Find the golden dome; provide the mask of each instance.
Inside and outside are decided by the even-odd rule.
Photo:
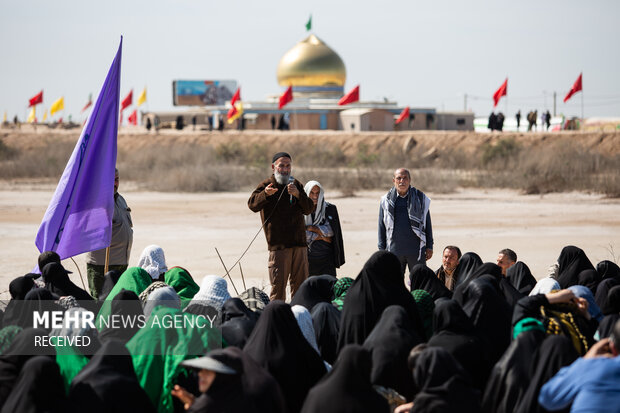
[[[277,77],[279,85],[286,87],[291,85],[294,87],[325,87],[334,86],[343,87],[346,79],[346,71],[345,66],[340,56],[316,36],[312,34],[297,44],[282,57],[277,68]]]

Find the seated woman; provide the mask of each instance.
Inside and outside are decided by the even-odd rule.
[[[304,189],[309,198],[313,201],[315,207],[313,212],[309,215],[305,215],[306,233],[308,249],[309,275],[320,275],[327,274],[336,276],[336,268],[339,268],[345,262],[342,235],[338,214],[336,206],[325,201],[323,188],[318,181],[310,181],[305,185]]]

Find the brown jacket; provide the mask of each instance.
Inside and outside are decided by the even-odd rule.
[[[304,216],[311,213],[314,207],[312,200],[307,196],[302,185],[298,180],[294,182],[299,191],[299,198],[292,197],[292,204],[285,185],[278,184],[273,176],[261,182],[251,195],[248,201],[248,208],[254,212],[260,212],[269,251],[279,250],[292,247],[307,247]],[[265,189],[271,182],[278,190],[274,195],[267,196]]]

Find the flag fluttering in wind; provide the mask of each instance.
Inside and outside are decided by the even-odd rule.
[[[119,110],[123,111],[126,108],[132,104],[133,96],[133,90],[131,90],[127,96],[122,100],[121,105],[121,109]]]
[[[88,101],[82,109],[81,112],[83,112],[87,109],[92,105],[92,92],[89,96]]]
[[[240,100],[241,100],[240,93],[240,87],[238,87],[236,91],[232,97],[230,102],[231,106],[233,106],[234,107],[236,102]]]
[[[355,88],[350,91],[345,95],[338,101],[338,105],[345,105],[359,101],[359,91],[360,87],[358,84]]]
[[[47,119],[47,110],[45,110],[43,115],[42,120],[44,123]]]
[[[293,95],[292,86],[289,86],[285,92],[279,97],[279,104],[278,108],[281,109],[287,104],[293,100]]]
[[[398,118],[396,121],[396,124],[398,124],[404,120],[409,118],[410,114],[410,109],[408,106],[403,109]]]
[[[312,15],[310,15],[308,20],[306,24],[306,30],[309,31],[311,30],[312,26]]]
[[[56,251],[62,259],[86,252],[108,247],[111,240],[112,220],[114,213],[114,183],[117,152],[117,139],[120,90],[120,75],[122,44],[122,36],[119,48],[84,128],[64,171],[39,228],[35,243],[39,251]]]
[[[138,107],[145,103],[147,99],[147,96],[146,87],[145,87],[138,98],[137,103],[137,105]]]
[[[229,110],[227,115],[228,119],[228,123],[231,124],[236,120],[242,116],[243,112],[243,105],[241,101],[238,102],[238,103]]]
[[[52,116],[57,112],[61,110],[64,110],[64,97],[61,97],[53,103],[50,107],[50,115],[52,115]]]
[[[507,95],[507,84],[508,80],[506,77],[506,79],[497,91],[493,94],[494,106],[495,108],[501,98],[502,97]]]
[[[32,107],[38,104],[43,102],[43,90],[37,94],[30,99],[29,100],[29,106],[27,107]]]
[[[580,91],[582,91],[582,74],[581,72],[579,76],[577,79],[574,83],[572,87],[565,97],[563,101],[564,103],[568,101],[574,94]]]
[[[27,118],[26,122],[28,123],[32,123],[35,121],[36,117],[36,110],[35,112],[36,106],[32,106],[32,108]]]
[[[135,110],[129,115],[128,119],[128,123],[135,126],[136,124],[137,126],[137,109],[133,109]]]

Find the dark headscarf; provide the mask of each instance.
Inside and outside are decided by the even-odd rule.
[[[580,272],[577,277],[577,284],[583,286],[588,287],[594,295],[596,293],[597,287],[601,280],[599,274],[593,269],[587,269]]]
[[[23,366],[15,382],[15,385],[8,398],[2,407],[1,413],[12,413],[17,412],[24,413],[53,412],[63,412],[67,411],[67,401],[63,385],[63,381],[58,364],[52,358],[44,356],[36,356],[29,359]]]
[[[23,317],[23,304],[17,304],[17,302],[24,300],[26,296],[34,287],[34,279],[29,275],[18,277],[11,281],[9,285],[9,290],[11,298],[5,310],[3,318],[3,325],[7,326],[10,325],[24,325],[20,321]]]
[[[506,277],[509,281],[521,294],[528,295],[535,286],[537,281],[533,276],[529,268],[525,263],[519,261],[507,269],[506,273]]]
[[[271,375],[248,355],[236,347],[229,347],[224,349],[213,350],[206,355],[235,370],[238,374],[217,374],[210,388],[196,399],[189,412],[216,412],[239,413],[251,412],[264,413],[285,413],[285,400],[279,385]]]
[[[132,291],[122,289],[112,300],[104,305],[111,305],[110,315],[119,319],[122,317],[130,322],[134,320],[135,324],[121,324],[121,327],[115,328],[112,323],[99,332],[99,341],[104,342],[112,339],[120,341],[124,344],[128,342],[135,334],[139,329],[140,326],[138,317],[143,315],[142,306],[138,296]]]
[[[243,348],[254,328],[257,322],[259,315],[248,309],[242,300],[236,297],[228,299],[223,305],[221,313],[222,325],[221,323],[222,336],[227,345]]]
[[[532,361],[529,376],[529,385],[514,410],[515,413],[540,413],[547,412],[538,403],[538,397],[541,387],[548,381],[563,367],[567,366],[577,359],[578,355],[570,339],[565,336],[557,335],[551,335],[544,339],[538,351]]]
[[[602,311],[607,300],[608,294],[610,289],[620,284],[619,280],[615,278],[607,278],[600,282],[597,288],[595,296],[595,301]]]
[[[384,311],[381,317],[372,331],[365,341],[363,347],[372,353],[372,365],[371,382],[376,385],[392,388],[410,400],[413,395],[413,384],[410,372],[407,366],[407,358],[411,349],[422,342],[421,336],[422,332],[415,331],[412,323],[406,311],[401,306],[389,306]]]
[[[0,330],[0,355],[4,353],[10,346],[17,335],[23,330],[22,327],[14,325],[8,325]]]
[[[511,326],[512,310],[500,294],[496,279],[491,276],[485,275],[470,282],[463,291],[462,299],[459,303],[474,325],[477,333],[486,343],[490,361],[494,363],[499,359],[510,343],[511,335]]]
[[[329,363],[333,364],[336,359],[337,353],[337,348],[338,336],[340,327],[341,313],[338,309],[331,304],[327,303],[317,303],[314,307],[311,313],[317,343],[322,359]]]
[[[561,287],[564,289],[574,285],[578,284],[578,276],[581,271],[588,269],[594,269],[592,264],[582,249],[574,246],[565,246],[562,250],[558,260],[559,267],[558,270],[558,277],[557,279]]]
[[[483,390],[491,367],[485,352],[481,350],[483,343],[477,335],[473,324],[460,306],[456,301],[447,299],[436,300],[433,316],[433,323],[434,333],[428,342],[428,346],[442,347],[450,353],[471,376],[476,387]]]
[[[325,366],[319,355],[310,345],[304,337],[293,314],[290,305],[277,300],[266,306],[258,321],[243,350],[270,373],[280,385],[286,400],[287,411],[292,412],[299,411],[308,392],[326,372]]]
[[[433,333],[433,313],[435,305],[432,296],[424,290],[413,290],[411,293],[414,298],[423,326],[423,331],[419,333],[424,342],[428,341]]]
[[[604,303],[601,309],[604,315],[612,314],[616,314],[620,313],[620,286],[615,286],[608,290],[607,298]]]
[[[94,300],[94,298],[88,294],[85,290],[81,289],[70,280],[64,267],[60,264],[54,262],[46,265],[42,270],[42,274],[45,284],[45,288],[59,296],[72,296],[78,300]]]
[[[32,356],[45,354],[53,357],[56,353],[52,347],[39,347],[35,346],[36,337],[48,336],[48,332],[42,329],[26,328],[17,335],[10,346],[4,354],[0,355],[0,406],[5,403],[15,384],[16,380],[24,365]]]
[[[441,347],[429,347],[416,356],[413,368],[413,379],[417,393],[413,401],[413,407],[410,411],[411,413],[434,412],[480,413],[479,393],[472,385],[468,375],[451,355]]]
[[[455,270],[456,283],[455,288],[457,287],[469,279],[473,273],[478,267],[482,265],[482,260],[479,255],[473,252],[468,252],[463,254],[459,260],[457,267]]]
[[[36,311],[40,312],[53,311],[64,311],[61,307],[54,302],[58,297],[48,290],[41,288],[34,288],[26,294],[23,301],[16,300],[12,300],[7,307],[3,321],[5,326],[10,325],[20,326],[25,328],[34,326],[34,321],[33,313]]]
[[[337,281],[336,277],[329,275],[322,275],[318,276],[312,276],[306,279],[301,285],[290,302],[291,306],[298,305],[303,305],[309,312],[318,302],[326,302],[330,303],[334,298],[333,287]]]
[[[400,260],[393,254],[386,251],[378,251],[373,254],[366,263],[355,281],[348,291],[342,314],[341,325],[338,343],[338,349],[342,348],[347,344],[356,343],[361,345],[372,330],[384,309],[391,305],[399,305],[403,307],[410,317],[414,330],[419,331],[423,329],[414,300],[403,284]]]
[[[361,412],[386,413],[390,412],[388,402],[373,389],[370,379],[372,362],[370,353],[360,346],[353,344],[343,348],[331,372],[319,383],[311,389],[303,405],[302,413],[346,413]]]
[[[468,280],[463,283],[455,290],[454,299],[460,302],[462,299],[463,292],[472,281],[486,275],[487,276],[492,276],[496,281],[496,285],[500,293],[511,308],[524,296],[502,275],[500,267],[494,263],[487,262],[477,267],[471,274]]]
[[[104,301],[116,284],[118,280],[122,274],[120,271],[112,270],[107,272],[104,276],[104,280],[101,292],[98,298],[99,301]]]
[[[612,332],[617,321],[620,320],[620,313],[610,314],[605,316],[601,321],[598,327],[597,332],[600,339],[602,339],[610,336]]]
[[[144,390],[140,385],[133,367],[131,355],[122,342],[115,340],[108,340],[73,380],[69,392],[69,399],[71,403],[83,409],[87,407],[89,413],[117,412],[121,413],[156,412],[155,408]]]
[[[526,390],[529,383],[530,364],[545,336],[544,331],[534,330],[529,330],[520,334],[510,345],[502,357],[493,368],[486,387],[482,402],[483,412],[492,413],[506,413],[511,412]]]
[[[605,260],[598,263],[596,267],[596,270],[602,280],[610,278],[614,278],[620,281],[620,268],[617,264],[609,260]]]
[[[412,269],[409,276],[411,287],[411,291],[418,290],[423,290],[430,294],[434,300],[441,298],[452,298],[452,292],[440,281],[432,270],[424,264],[417,264]]]

